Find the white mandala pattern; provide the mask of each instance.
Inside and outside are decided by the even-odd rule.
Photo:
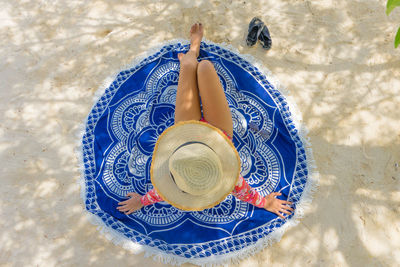
[[[171,51],[185,52],[188,47],[178,43],[164,47],[156,54],[143,60],[138,66],[120,73],[93,108],[88,117],[86,132],[83,138],[83,158],[85,166],[86,194],[86,208],[101,218],[104,223],[137,243],[160,249],[165,252],[185,257],[201,258],[213,255],[222,255],[256,243],[261,238],[282,225],[283,221],[278,218],[264,225],[238,235],[199,244],[169,244],[164,241],[133,230],[112,216],[102,211],[97,202],[95,191],[95,178],[100,177],[108,193],[114,197],[122,197],[134,189],[143,194],[152,188],[148,175],[151,158],[151,149],[160,133],[172,124],[179,70],[178,61],[157,65],[148,76],[143,89],[128,95],[112,107],[108,105],[120,87],[126,80],[143,66],[155,62]],[[275,189],[282,175],[276,150],[266,144],[273,135],[273,113],[268,113],[265,108],[268,104],[256,96],[248,92],[240,92],[232,75],[219,61],[213,63],[226,93],[234,124],[234,141],[242,161],[242,176],[264,196]],[[167,226],[162,231],[172,231],[183,217],[190,218],[200,225],[211,228],[210,223],[228,224],[241,219],[253,208],[229,195],[227,199],[215,207],[199,212],[183,212],[163,202],[143,208],[141,211],[130,217],[135,222],[146,223],[153,226]],[[217,46],[202,43],[201,49],[233,63],[247,72],[264,87],[277,106],[270,109],[276,109],[282,118],[297,149],[295,170],[288,200],[296,202],[300,199],[308,173],[304,148],[295,128],[286,101],[278,91],[270,85],[263,74],[238,56]],[[101,166],[97,166],[95,159],[95,129],[100,118],[107,109],[110,114],[110,138],[113,142],[104,158]],[[248,130],[249,122],[257,125],[259,129],[268,133],[267,137]],[[159,116],[153,116],[156,111]]]
[[[152,205],[146,206],[134,214],[133,216],[146,222],[151,225],[156,226],[162,225],[165,226],[170,225],[182,218],[185,213],[180,210],[165,203],[157,203],[156,205]]]
[[[104,173],[102,177],[104,183],[111,192],[122,197],[129,193],[132,187],[129,185],[124,185],[127,181],[127,176],[128,176],[126,168],[129,156],[126,150],[126,145],[122,143],[118,143],[111,151],[108,155],[106,159],[106,165],[105,163]]]
[[[229,195],[225,200],[215,207],[199,212],[192,212],[192,216],[196,218],[200,221],[208,223],[229,223],[235,220],[242,219],[246,214],[248,210],[248,203],[241,201],[237,199],[231,195]]]

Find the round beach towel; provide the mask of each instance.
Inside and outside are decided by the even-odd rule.
[[[164,202],[146,206],[128,216],[117,210],[118,202],[125,200],[128,192],[136,192],[143,195],[153,187],[150,181],[150,164],[155,143],[162,132],[174,123],[174,107],[180,66],[177,54],[188,50],[189,42],[180,40],[163,46],[153,54],[138,61],[117,74],[96,101],[85,123],[81,144],[82,178],[81,182],[84,205],[93,223],[101,226],[103,232],[116,243],[135,252],[145,251],[147,256],[154,255],[166,263],[179,264],[186,262],[202,265],[235,261],[256,252],[274,241],[279,240],[287,227],[296,223],[302,214],[303,204],[311,200],[310,194],[313,190],[311,152],[300,132],[287,101],[267,70],[255,66],[256,60],[248,56],[240,56],[238,52],[224,45],[218,45],[208,41],[201,43],[199,60],[206,59],[213,63],[224,89],[232,113],[234,130],[233,142],[241,158],[241,176],[263,196],[277,191],[283,194],[278,198],[293,201],[295,212],[284,220],[275,214],[242,201],[231,195],[215,207],[197,212],[182,211]]]

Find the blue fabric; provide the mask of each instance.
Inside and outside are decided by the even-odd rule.
[[[158,136],[168,127],[174,124],[174,107],[180,66],[176,54],[188,51],[188,45],[177,43],[165,46],[157,53],[145,59],[135,66],[120,73],[93,107],[88,117],[85,132],[82,140],[83,148],[84,171],[86,186],[86,209],[100,218],[109,227],[119,232],[132,242],[156,248],[165,253],[188,258],[202,258],[214,255],[225,255],[253,245],[286,222],[273,213],[236,199],[231,195],[218,205],[213,208],[198,212],[188,212],[177,209],[165,202],[147,206],[127,216],[117,210],[118,202],[125,200],[126,193],[134,191],[143,194],[152,188],[149,173],[152,152]],[[272,192],[282,192],[280,199],[287,199],[294,202],[294,209],[299,201],[308,177],[305,150],[293,123],[287,102],[280,92],[269,83],[266,76],[248,62],[237,55],[216,45],[201,42],[200,59],[207,59],[213,63],[223,85],[232,114],[234,127],[233,143],[238,151],[242,162],[241,173],[245,180],[261,194],[265,196]]]

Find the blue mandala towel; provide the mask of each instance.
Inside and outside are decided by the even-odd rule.
[[[272,237],[279,239],[285,226],[298,212],[298,206],[310,189],[310,165],[304,142],[293,122],[287,101],[262,72],[236,53],[210,42],[201,42],[200,59],[210,60],[214,65],[224,89],[233,116],[234,134],[233,142],[241,158],[241,173],[245,180],[263,196],[273,192],[282,192],[279,198],[294,202],[295,212],[285,220],[272,213],[237,199],[231,195],[218,205],[200,212],[181,211],[165,202],[155,203],[129,215],[117,211],[118,202],[125,200],[126,193],[134,191],[143,194],[152,189],[149,172],[153,149],[159,135],[168,127],[174,124],[174,108],[180,65],[176,54],[188,51],[189,46],[183,42],[177,42],[163,47],[156,53],[142,60],[139,64],[120,72],[93,107],[87,119],[82,140],[83,180],[83,197],[86,209],[119,243],[124,242],[124,247],[139,247],[152,254],[158,254],[165,262],[205,264],[225,262],[256,251],[269,243]]]

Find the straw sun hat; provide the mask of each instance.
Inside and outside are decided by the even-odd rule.
[[[213,207],[225,199],[228,194],[233,190],[239,176],[241,165],[239,155],[233,144],[221,130],[207,123],[194,120],[177,122],[165,130],[159,137],[155,146],[152,159],[150,171],[151,181],[158,194],[168,203],[180,209],[190,211],[198,211]]]

